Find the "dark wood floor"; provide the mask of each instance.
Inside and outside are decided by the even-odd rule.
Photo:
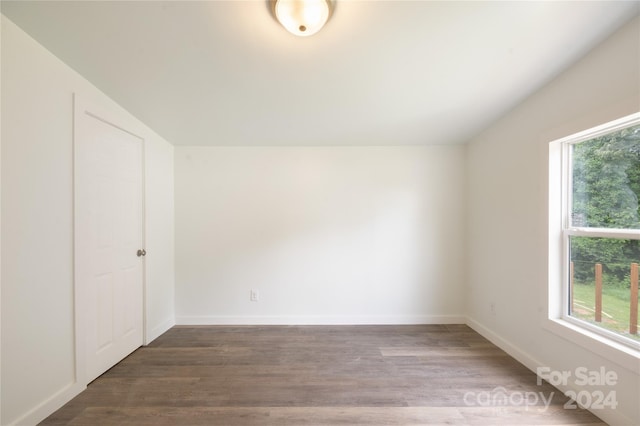
[[[230,327],[175,327],[148,346],[138,350],[89,385],[88,389],[41,423],[47,425],[326,425],[421,425],[443,424],[464,425],[587,425],[604,424],[586,410],[564,410],[565,397],[549,384],[536,385],[536,375],[465,325],[423,325],[418,326],[260,326]],[[523,403],[524,396],[533,404],[535,395],[552,399],[548,409],[540,398],[536,405],[528,406]]]

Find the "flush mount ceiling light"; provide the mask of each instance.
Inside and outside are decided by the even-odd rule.
[[[332,0],[272,0],[274,14],[277,20],[291,33],[298,36],[309,36],[318,32],[325,24],[331,15],[332,9]]]

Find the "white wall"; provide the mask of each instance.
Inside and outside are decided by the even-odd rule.
[[[176,314],[178,323],[381,323],[462,322],[464,312],[464,147],[433,147],[177,147],[175,155],[176,245]],[[254,303],[249,300],[250,289],[260,290],[260,300]]]
[[[151,132],[145,143],[145,217],[146,221],[145,246],[147,253],[145,260],[146,306],[146,343],[149,343],[175,324],[175,301],[174,294],[175,290],[174,187],[174,147]]]
[[[1,329],[2,331],[1,321],[2,315],[1,313],[2,299],[1,295],[2,291],[2,271],[1,266],[2,262],[1,249],[1,242],[0,245],[0,367],[2,364],[2,336]],[[2,120],[1,113],[0,116],[0,188],[2,187],[1,182],[2,171],[1,166],[2,162],[1,159],[1,155],[2,125],[1,127]],[[2,215],[0,213],[0,243],[2,240],[2,232],[1,219]],[[2,392],[1,375],[1,367],[0,369],[0,401],[1,399]],[[0,402],[0,425],[2,422],[2,405]],[[0,35],[2,31],[2,24],[3,20],[0,18]],[[0,71],[2,62],[1,47],[0,49]],[[0,81],[0,100],[2,93],[2,85]],[[1,189],[0,192],[0,212],[2,211],[1,200]],[[0,106],[0,112],[1,110],[1,104]]]
[[[127,114],[92,85],[48,52],[2,15],[2,67],[1,72],[2,98],[1,193],[2,201],[1,222],[3,267],[1,273],[2,293],[1,398],[2,416],[0,424],[33,424],[70,398],[79,389],[74,381],[73,255],[73,210],[72,165],[73,93],[121,114]],[[150,131],[146,134],[147,241],[149,254],[146,267],[147,287],[149,291],[147,332],[151,337],[170,325],[173,318],[173,241],[172,146]]]
[[[596,369],[603,366],[618,373],[620,383],[615,388],[620,405],[617,409],[595,412],[613,424],[640,424],[639,398],[640,392],[640,376],[544,329],[546,308],[547,264],[548,243],[547,234],[547,209],[548,143],[552,140],[637,111],[640,107],[640,23],[635,19],[575,65],[475,139],[468,145],[468,215],[469,288],[468,311],[471,325],[497,342],[531,368],[541,365],[558,370],[572,370],[579,366]],[[491,313],[490,304],[495,303],[495,315]]]

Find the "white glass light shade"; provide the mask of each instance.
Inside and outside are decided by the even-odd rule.
[[[276,0],[274,7],[276,17],[281,24],[291,33],[298,36],[309,36],[315,34],[324,26],[328,19],[330,14],[330,0]]]

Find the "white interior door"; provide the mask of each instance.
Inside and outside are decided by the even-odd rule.
[[[76,253],[77,289],[82,297],[76,298],[77,309],[81,311],[80,320],[85,323],[79,329],[84,331],[86,383],[90,382],[143,344],[143,256],[138,251],[143,249],[143,140],[121,127],[85,109],[76,109],[75,161],[76,207]]]

